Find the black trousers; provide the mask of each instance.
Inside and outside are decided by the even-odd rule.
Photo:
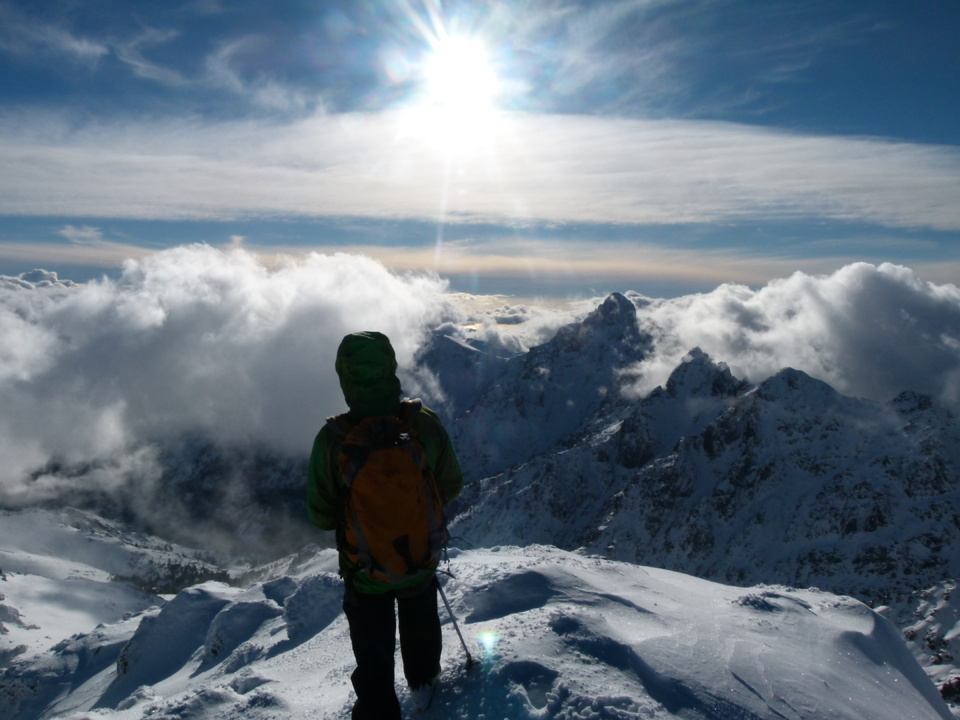
[[[347,582],[343,606],[349,625],[351,640],[357,666],[351,677],[357,697],[352,714],[352,720],[401,720],[399,703],[394,686],[394,661],[397,621],[399,621],[399,635],[404,674],[409,687],[416,688],[428,683],[439,674],[442,639],[437,603],[438,580],[434,575],[422,589],[373,595],[355,592]]]

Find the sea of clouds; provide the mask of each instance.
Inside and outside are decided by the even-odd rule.
[[[450,306],[444,296],[445,284],[434,276],[396,276],[371,259],[346,255],[315,255],[268,268],[243,250],[223,251],[201,246],[184,246],[126,264],[121,277],[77,285],[59,280],[53,273],[39,271],[0,279],[0,482],[6,500],[56,493],[56,473],[41,472],[52,463],[66,468],[96,463],[107,484],[137,474],[149,476],[156,461],[149,449],[187,433],[198,433],[224,445],[257,442],[287,454],[306,454],[325,416],[345,409],[333,366],[337,347],[344,334],[361,329],[381,330],[393,339],[400,363],[408,369],[428,327],[449,318]]]
[[[698,346],[720,361],[726,362],[737,376],[757,383],[785,367],[793,367],[825,381],[844,394],[886,401],[907,389],[929,395],[956,410],[960,405],[960,288],[952,284],[938,285],[920,280],[913,271],[900,265],[855,263],[822,277],[796,273],[788,278],[775,280],[756,290],[740,285],[723,285],[711,292],[666,300],[641,301],[640,315],[657,338],[656,354],[636,370],[641,379],[636,391],[643,393],[660,384],[691,347]]]
[[[0,502],[10,505],[58,497],[79,477],[104,489],[158,477],[157,447],[192,432],[227,446],[257,442],[285,455],[306,456],[324,417],[345,408],[333,366],[337,346],[345,333],[366,329],[384,331],[395,343],[405,391],[443,402],[428,372],[415,366],[415,355],[436,328],[484,340],[505,351],[520,352],[549,339],[559,326],[582,318],[602,297],[563,304],[521,305],[451,294],[443,280],[430,274],[399,275],[358,254],[308,255],[267,266],[243,249],[220,250],[205,246],[183,246],[125,264],[121,277],[76,285],[44,270],[0,280]],[[909,269],[891,265],[853,264],[826,276],[794,275],[757,288],[726,284],[709,293],[657,300],[632,292],[641,325],[656,338],[656,352],[631,372],[636,395],[660,385],[691,347],[699,346],[739,376],[756,382],[789,365],[826,381],[844,393],[887,401],[905,389],[929,394],[954,409],[960,406],[960,288],[923,282]]]

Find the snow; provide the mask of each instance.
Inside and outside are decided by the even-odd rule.
[[[166,567],[193,567],[209,569],[206,564],[196,560],[197,552],[124,530],[120,524],[103,520],[91,514],[69,509],[55,512],[37,509],[15,512],[0,511],[0,622],[6,631],[0,635],[0,661],[18,649],[22,652],[41,652],[61,639],[77,632],[87,632],[102,623],[115,623],[125,616],[152,607],[159,599],[149,593],[112,580],[116,577],[141,577],[144,581],[156,580]]]
[[[442,686],[426,718],[589,718],[871,718],[951,718],[933,681],[960,696],[960,621],[954,598],[958,565],[956,552],[960,423],[929,397],[907,392],[889,404],[846,397],[821,381],[788,367],[753,386],[694,348],[661,388],[634,399],[627,390],[655,348],[648,327],[639,327],[629,300],[615,294],[581,323],[564,327],[548,342],[516,357],[492,354],[476,343],[436,336],[423,361],[434,368],[461,460],[473,478],[452,513],[452,530],[482,549],[451,552],[453,576],[443,580],[478,668],[467,672],[459,639],[443,610],[445,652]],[[71,720],[346,718],[353,700],[349,677],[353,664],[334,552],[313,547],[232,578],[195,551],[140,534],[88,512],[32,509],[0,515],[0,719]],[[221,479],[188,448],[182,455],[186,491]],[[268,526],[246,494],[235,507]],[[288,473],[271,458],[264,488]],[[833,592],[769,584],[735,588],[731,583],[816,584]],[[413,714],[398,668],[398,687],[405,712]],[[857,600],[837,593],[890,604],[873,611]],[[655,563],[715,581],[643,566]]]
[[[449,617],[441,606],[444,637],[443,677],[430,711],[418,717],[478,719],[553,718],[588,720],[611,718],[811,718],[893,720],[952,717],[893,624],[855,599],[825,592],[772,586],[732,587],[676,573],[539,546],[451,551],[450,576],[441,579],[477,666],[467,671],[464,653]],[[274,565],[267,575],[243,588],[209,580],[185,589],[168,601],[66,638],[45,652],[23,655],[0,675],[0,718],[95,720],[275,718],[347,719],[353,699],[349,676],[353,666],[334,551],[315,549]],[[397,683],[403,709],[412,717],[411,698],[402,681],[398,655]],[[56,516],[35,512],[34,527],[57,523]],[[122,596],[122,584],[104,583]],[[8,573],[7,585],[19,576]]]
[[[939,683],[951,683],[953,701],[960,700],[960,675],[956,671],[955,664],[960,655],[960,608],[957,603],[958,580],[940,582],[918,594],[917,606],[911,614],[903,633],[909,647],[916,657],[923,658],[923,664],[929,676]]]
[[[889,404],[847,397],[799,371],[788,368],[754,386],[734,378],[725,365],[694,349],[661,386],[635,402],[611,402],[582,422],[580,434],[546,452],[467,484],[452,523],[452,532],[475,546],[542,543],[645,565],[655,565],[722,582],[741,584],[770,583],[820,587],[874,604],[894,605],[899,628],[913,623],[902,611],[913,611],[914,594],[959,576],[957,509],[960,501],[960,427],[952,414],[927,397],[906,392]],[[958,674],[953,661],[958,653],[939,653],[938,683]],[[917,655],[926,668],[938,650],[916,643]],[[501,416],[487,419],[490,427],[502,427]]]

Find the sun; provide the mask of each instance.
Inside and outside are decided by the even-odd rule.
[[[497,79],[486,50],[481,41],[475,38],[451,37],[440,41],[433,49],[425,64],[426,95],[428,103],[454,112],[486,112],[492,109],[497,88]]]
[[[498,124],[498,114],[495,106],[499,79],[482,40],[475,37],[459,37],[446,35],[432,42],[421,64],[421,90],[416,100],[405,115],[408,127],[428,141],[430,145],[446,153],[457,154],[470,152],[490,142]]]

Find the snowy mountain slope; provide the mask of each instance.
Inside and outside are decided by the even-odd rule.
[[[130,613],[136,613],[157,604],[156,592],[167,592],[206,578],[227,578],[228,574],[199,552],[127,530],[122,524],[101,519],[92,514],[74,510],[53,511],[33,509],[19,512],[0,512],[0,666],[20,654],[44,651],[58,641],[77,632],[87,632],[101,623],[114,623]]]
[[[675,573],[576,555],[545,546],[455,553],[446,590],[479,667],[465,672],[462,651],[451,623],[444,617],[444,672],[442,688],[425,718],[643,718],[758,719],[811,718],[894,720],[952,717],[892,625],[857,601],[818,591],[777,587],[733,588]],[[346,624],[339,607],[342,593],[333,551],[318,551],[311,560],[294,562],[271,579],[243,589],[212,582],[185,589],[162,607],[67,639],[46,653],[23,659],[0,674],[0,714],[20,720],[97,718],[185,720],[189,718],[347,718],[351,701],[348,675],[352,667]],[[409,699],[398,674],[402,706],[409,711]]]
[[[562,327],[551,340],[507,361],[503,370],[478,396],[476,403],[451,426],[451,433],[469,478],[481,478],[550,450],[576,432],[603,404],[608,397],[616,397],[623,370],[644,358],[651,348],[652,338],[638,327],[635,305],[623,295],[614,293],[581,322]]]
[[[957,594],[958,581],[954,579],[938,583],[916,594],[912,603],[893,608],[881,608],[883,614],[901,628],[908,647],[940,689],[942,695],[951,705],[955,714],[960,718],[960,670],[957,665],[960,658],[960,598]]]
[[[431,406],[446,423],[451,423],[476,404],[483,390],[497,379],[503,371],[510,355],[492,348],[486,343],[471,338],[461,339],[438,330],[429,339],[417,356],[418,365],[428,369],[436,379],[441,389],[436,399],[431,398]]]
[[[694,349],[663,386],[632,405],[609,403],[587,421],[572,446],[535,457],[469,485],[457,504],[451,532],[469,546],[545,543],[738,584],[771,583],[819,587],[880,604],[894,604],[893,616],[903,629],[913,625],[914,594],[960,576],[960,429],[954,416],[924,396],[905,392],[887,404],[850,398],[798,371],[787,369],[754,387],[734,378],[727,367]],[[948,693],[959,672],[953,654],[915,642],[917,656]]]
[[[799,372],[785,370],[744,395],[699,434],[685,435],[674,452],[640,471],[622,497],[611,533],[619,541],[616,556],[650,557],[652,550],[666,566],[736,582],[777,581],[805,586],[814,585],[876,599],[907,593],[928,583],[960,573],[960,557],[955,553],[960,527],[956,522],[960,501],[957,449],[960,439],[954,422],[930,426],[921,414],[844,397]],[[623,522],[633,509],[645,529],[629,535]]]
[[[468,487],[451,530],[474,545],[550,543],[569,549],[581,548],[617,559],[665,567],[721,581],[744,583],[770,582],[819,587],[885,602],[960,573],[960,429],[952,416],[921,397],[904,395],[887,405],[845,397],[798,371],[786,370],[754,387],[747,387],[702,353],[694,353],[672,376],[665,389],[652,392],[627,415],[573,448],[536,458]]]

